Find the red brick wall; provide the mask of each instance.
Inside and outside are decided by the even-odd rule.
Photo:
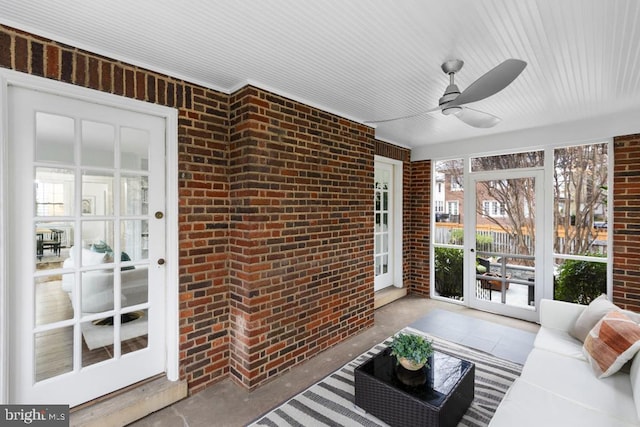
[[[614,138],[614,144],[613,231],[613,302],[629,310],[640,311],[640,134]]]
[[[410,216],[411,225],[408,231],[409,246],[411,254],[409,287],[412,293],[423,295],[428,297],[430,292],[430,238],[431,204],[431,178],[432,162],[428,160],[411,163],[410,195],[411,193]]]
[[[373,129],[252,87],[246,87],[231,96],[230,177],[231,220],[230,258],[231,350],[230,371],[233,379],[251,388],[328,347],[373,324],[373,172],[374,146]]]
[[[8,28],[0,26],[0,66],[35,75],[178,109],[179,119],[178,135],[179,175],[179,212],[180,350],[180,378],[187,379],[192,394],[228,374],[229,337],[228,333],[229,321],[227,265],[229,209],[227,164],[228,160],[228,95],[207,89],[179,80]]]

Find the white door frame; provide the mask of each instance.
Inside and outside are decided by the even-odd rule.
[[[465,262],[465,298],[468,302],[469,307],[531,321],[539,321],[539,306],[542,296],[545,292],[544,287],[552,286],[544,278],[544,259],[543,252],[544,242],[542,237],[546,235],[545,224],[544,169],[524,169],[514,170],[479,172],[470,172],[465,179],[465,188],[473,189],[465,196],[465,207],[464,241],[469,243],[464,244]],[[477,181],[525,178],[535,178],[535,246],[534,251],[536,284],[534,288],[534,293],[535,306],[530,309],[483,301],[475,298],[476,273],[475,264],[475,256],[477,220],[476,203],[477,194],[475,190]]]
[[[392,234],[391,238],[390,249],[393,253],[392,262],[390,265],[392,277],[392,285],[397,288],[403,288],[403,162],[401,161],[381,156],[374,155],[374,168],[376,163],[381,163],[391,165],[393,169],[393,173],[392,180],[393,186],[391,194],[393,198],[391,205],[393,209],[392,224]]]
[[[179,259],[178,242],[178,171],[177,109],[171,108],[148,103],[22,73],[10,70],[0,69],[0,146],[0,189],[4,195],[10,190],[8,175],[8,87],[12,86],[50,93],[61,96],[156,116],[164,119],[166,126],[166,246],[167,261],[165,265],[166,277],[166,343],[166,372],[168,380],[175,381],[179,379],[179,326],[178,263]],[[0,197],[0,390],[0,404],[8,404],[9,394],[9,346],[8,291],[7,275],[8,249],[6,239],[8,232],[8,208]]]

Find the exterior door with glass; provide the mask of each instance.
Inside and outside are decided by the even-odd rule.
[[[469,225],[470,234],[469,265],[472,270],[467,275],[470,279],[467,287],[470,291],[470,305],[475,308],[533,321],[538,320],[536,307],[541,294],[538,290],[542,285],[539,257],[541,257],[540,243],[536,238],[536,230],[542,230],[543,225],[541,211],[542,199],[538,197],[541,192],[543,177],[542,171],[494,171],[489,174],[485,173],[470,174],[474,191],[468,192],[471,200],[470,206],[476,211],[470,217],[472,221]]]
[[[9,196],[9,268],[8,275],[10,305],[9,400],[14,403],[77,405],[165,371],[165,218],[165,120],[160,117],[14,86],[8,88],[9,122],[9,180],[12,190]]]
[[[376,161],[375,170],[374,205],[375,228],[374,233],[374,262],[375,268],[374,291],[378,291],[389,286],[393,285],[394,276],[393,271],[393,242],[392,240],[394,235],[393,223],[393,165]]]

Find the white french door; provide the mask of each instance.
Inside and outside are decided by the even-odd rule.
[[[376,156],[374,180],[374,291],[378,291],[390,286],[402,288],[402,166],[402,162]]]
[[[161,117],[10,85],[7,90],[9,182],[8,246],[9,337],[9,403],[77,405],[165,371],[166,367],[165,279],[165,120]]]

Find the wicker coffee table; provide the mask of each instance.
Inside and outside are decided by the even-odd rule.
[[[390,349],[387,349],[355,368],[355,405],[392,426],[456,426],[474,398],[474,389],[475,367],[473,363],[436,351],[429,361],[430,368],[423,368],[417,372],[408,371],[396,363],[395,357],[390,355]]]

